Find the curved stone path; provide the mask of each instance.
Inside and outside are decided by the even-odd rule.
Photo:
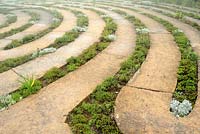
[[[1,49],[2,49],[7,45],[13,41],[11,40],[16,40],[17,38],[17,40],[21,39],[26,36],[31,34],[35,34],[38,33],[43,30],[49,27],[52,21],[52,17],[53,17],[51,14],[46,11],[35,9],[31,9],[28,11],[31,11],[40,15],[40,20],[38,21],[30,27],[23,31],[13,35],[0,40],[0,47],[0,51],[4,51],[2,50]]]
[[[30,133],[39,134],[43,133],[52,134],[71,134],[69,127],[64,122],[66,118],[65,115],[73,109],[77,105],[88,95],[94,90],[97,85],[101,83],[104,79],[111,75],[113,75],[118,71],[120,67],[120,63],[127,58],[129,54],[131,54],[135,45],[135,33],[132,24],[125,20],[117,14],[109,11],[104,11],[108,14],[115,20],[118,25],[117,33],[117,39],[112,43],[101,53],[81,67],[77,70],[71,73],[51,84],[43,89],[37,94],[31,96],[15,105],[11,106],[8,110],[1,112],[0,117],[0,132],[8,134],[25,134]],[[98,26],[96,29],[98,30]]]
[[[30,16],[26,13],[25,13],[22,11],[18,10],[15,10],[11,12],[14,13],[17,17],[17,21],[16,22],[11,24],[7,27],[5,27],[1,29],[0,28],[0,33],[2,33],[10,31],[12,29],[14,29],[22,26],[26,24],[27,22],[28,24],[28,22],[31,17],[32,16]]]
[[[174,61],[179,56],[172,53],[172,49],[168,49],[164,44],[169,44],[171,47],[173,43],[173,37],[170,35],[163,35],[162,37],[152,38],[152,44],[158,44],[157,47],[162,46],[164,49],[157,49],[151,46],[147,59],[138,72],[121,91],[118,96],[116,102],[115,113],[115,117],[118,124],[123,133],[129,134],[136,133],[168,133],[172,134],[183,133],[190,133],[195,134],[200,132],[200,124],[198,120],[200,119],[200,102],[198,98],[194,109],[189,116],[182,118],[175,118],[169,111],[169,106],[172,97],[172,93],[176,86],[176,70],[178,65],[178,61]],[[191,29],[191,27],[173,19],[145,9],[140,9],[140,11],[152,14],[167,20],[175,25],[185,32],[188,37],[191,41],[193,46],[195,46],[195,51],[199,52],[198,34],[194,34],[196,30]],[[151,23],[149,21],[139,18],[147,25],[152,24],[156,27],[157,22]],[[170,65],[169,64],[165,64],[171,61],[173,65],[175,62],[177,67],[166,67]],[[171,55],[165,58],[159,55],[164,53],[167,54],[171,53]],[[168,62],[169,57],[173,58]],[[188,36],[189,32],[192,35]],[[151,29],[153,26],[148,27]],[[167,37],[170,36],[171,40]],[[168,71],[169,75],[166,75]],[[173,78],[169,78],[173,76]]]
[[[44,48],[48,46],[55,41],[55,39],[60,37],[65,34],[65,32],[72,30],[73,28],[76,24],[76,17],[69,11],[59,9],[55,9],[58,10],[63,16],[63,20],[61,24],[51,32],[47,34],[41,38],[39,39],[26,44],[26,45],[19,46],[19,47],[7,50],[1,51],[0,52],[0,61],[2,61],[11,58],[18,57],[35,52],[38,48],[40,49]]]

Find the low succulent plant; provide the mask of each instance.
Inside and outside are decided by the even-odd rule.
[[[184,102],[180,102],[174,99],[173,99],[170,104],[170,111],[177,117],[183,117],[189,114],[192,109],[192,104],[187,100],[182,101]]]

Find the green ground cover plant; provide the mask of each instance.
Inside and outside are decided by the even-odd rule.
[[[174,15],[170,13],[167,13],[161,10],[157,9],[151,9],[154,11],[161,13],[165,15],[173,18],[178,19],[183,22],[188,24],[200,31],[200,25],[198,23],[191,21],[186,18],[185,19],[183,13],[181,16],[183,17],[176,17],[180,15],[177,15],[177,13]]]
[[[75,108],[71,111],[66,120],[66,121],[70,126],[72,128],[72,132],[76,134],[91,134],[95,133],[100,134],[106,134],[110,133],[115,134],[121,134],[121,132],[117,126],[117,125],[114,119],[114,103],[117,96],[117,95],[122,87],[126,85],[126,84],[134,74],[140,67],[144,60],[145,60],[150,44],[149,34],[147,33],[137,33],[137,38],[135,51],[131,54],[129,58],[121,64],[121,67],[118,73],[115,75],[106,79],[102,84],[98,85],[92,94],[91,94],[86,98]],[[126,13],[118,10],[114,11],[117,12],[122,15],[136,26],[136,28],[145,28],[144,24],[139,20],[132,16],[127,15]]]
[[[183,15],[191,17],[195,19],[196,19],[200,20],[200,15],[199,17],[198,13],[185,12],[182,10],[181,10],[174,8],[174,9],[164,6],[156,5],[152,5],[155,7],[162,8],[160,9],[165,9],[176,12],[181,12]]]

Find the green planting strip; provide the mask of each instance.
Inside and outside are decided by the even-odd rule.
[[[178,19],[183,22],[188,24],[200,31],[200,25],[197,23],[184,18],[184,15],[180,12],[179,12],[175,15],[168,13],[165,12],[161,10],[155,9],[150,9],[154,11],[155,11],[159,13],[161,13],[165,15],[173,18]],[[126,9],[132,10],[138,12],[138,10],[128,7],[125,7]],[[120,6],[114,5],[115,7],[124,8],[124,7]],[[151,8],[146,7],[142,7],[144,8],[149,9]],[[109,4],[103,4],[105,5],[112,6]]]
[[[61,37],[56,39],[54,43],[49,46],[49,47],[53,47],[57,49],[69,43],[74,41],[81,33],[86,31],[88,26],[88,19],[82,12],[73,10],[69,10],[72,12],[76,15],[78,20],[77,21],[77,26],[73,29],[70,31],[65,33],[64,36]],[[70,9],[64,8],[62,9],[68,10]]]
[[[34,54],[30,54],[23,56],[15,58],[11,58],[4,61],[0,61],[0,73],[1,73],[15,67],[25,63],[38,57],[44,55],[48,53],[46,53],[40,54],[36,52],[32,53]],[[54,43],[49,45],[47,48],[51,48],[53,47],[58,48],[64,46],[62,45],[66,45],[75,40],[76,37],[79,37],[77,36],[83,32],[81,31],[77,31],[76,29],[69,32],[66,32],[64,36],[56,39]],[[82,27],[87,27],[88,25],[88,18],[84,16],[85,15],[78,11],[73,11],[78,19],[77,20],[77,26]],[[61,14],[58,14],[56,13],[58,17],[61,17]],[[54,24],[55,28],[57,24],[58,25],[59,25],[57,22],[55,26]]]
[[[200,17],[197,12],[195,15],[194,13],[190,13],[179,10],[175,9],[177,8],[173,9],[168,7],[157,5],[153,5],[154,7],[159,7],[157,8],[165,9],[176,12],[181,13],[186,16],[192,17],[192,18],[200,20]],[[152,5],[151,5],[151,6],[152,6]]]
[[[169,22],[155,16],[148,14],[144,14],[151,18],[157,21],[165,26],[169,32],[171,32],[174,37],[175,42],[178,44],[180,52],[181,52],[181,59],[180,64],[178,68],[177,77],[177,84],[176,89],[172,97],[180,102],[181,102],[184,100],[189,100],[192,104],[194,106],[197,96],[198,92],[197,90],[198,76],[198,69],[197,60],[198,60],[197,56],[192,49],[190,42],[183,32],[179,30],[179,29],[175,27],[170,23]]]
[[[27,12],[30,14],[31,18],[27,24],[25,24],[22,26],[18,28],[12,29],[9,31],[8,32],[0,33],[0,39],[2,39],[9,36],[13,35],[19,32],[23,31],[33,25],[34,24],[30,22],[39,20],[39,15],[35,13],[31,12]]]
[[[68,59],[66,65],[60,68],[55,68],[55,67],[51,69],[44,74],[44,76],[39,79],[35,80],[34,78],[25,78],[24,76],[20,76],[24,79],[21,83],[22,84],[20,88],[13,92],[12,92],[8,95],[0,96],[0,111],[3,110],[9,106],[16,103],[22,99],[25,98],[30,95],[33,94],[37,93],[41,88],[46,86],[52,82],[53,82],[79,67],[95,56],[101,51],[106,48],[111,41],[107,41],[106,39],[102,38],[101,37],[101,41],[96,43],[92,46],[85,50],[80,56],[76,57],[72,57]],[[82,12],[76,11],[72,10],[77,16],[78,17],[77,24],[78,26],[87,27],[88,25],[88,19]],[[109,18],[104,18],[107,24],[106,28],[104,30],[104,34],[107,35],[111,33],[114,33],[116,29],[116,25],[113,23],[112,19],[108,17]],[[79,31],[79,33],[83,33],[81,32]],[[77,32],[77,30],[74,31]],[[62,45],[63,41],[61,44]],[[25,59],[26,61],[26,56]]]
[[[79,133],[86,134],[121,134],[121,133],[114,119],[114,106],[115,100],[121,88],[125,86],[130,79],[132,78],[136,71],[140,68],[146,57],[150,46],[150,39],[148,33],[139,33],[138,31],[135,50],[126,61],[122,63],[119,72],[112,77],[107,78],[102,84],[98,85],[92,94],[87,97],[75,108],[71,111],[66,120],[66,122],[71,126],[73,134],[81,134]],[[115,11],[124,16],[127,19],[134,24],[136,29],[143,29],[145,28],[144,24],[133,16],[129,16],[124,12],[117,10]]]
[[[183,10],[183,9],[194,13],[200,13],[196,10],[193,10],[183,6],[175,5],[169,5],[172,7],[177,8]],[[170,6],[168,5],[163,4],[165,3],[161,3],[165,6]],[[195,9],[195,8],[194,7],[194,9]]]
[[[30,34],[26,36],[19,40],[14,40],[6,46],[5,45],[4,50],[6,50],[10,49],[15,48],[28,43],[38,39],[49,33],[59,26],[63,20],[63,16],[58,12],[54,10],[49,11],[48,9],[47,11],[51,12],[52,15],[55,20],[51,23],[50,27],[49,27],[46,29],[45,29],[38,33],[34,34]],[[43,10],[45,10],[44,8]]]
[[[186,23],[200,31],[200,25],[195,22],[189,20],[185,18],[184,17],[184,16],[180,14],[182,13],[177,13],[176,15],[170,14],[172,13],[167,13],[161,10],[157,9],[150,9],[156,12],[160,13],[167,16],[177,19],[185,23]],[[150,8],[145,8],[148,9]]]

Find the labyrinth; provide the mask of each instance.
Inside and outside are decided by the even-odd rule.
[[[0,134],[200,134],[200,91],[200,72],[200,0],[185,0],[187,4],[180,0],[174,0],[174,3],[169,0],[153,0],[149,1],[137,0],[62,0],[0,0]]]

